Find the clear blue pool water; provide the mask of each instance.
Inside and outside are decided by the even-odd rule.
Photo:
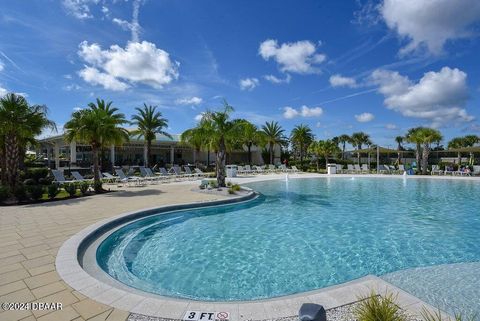
[[[443,264],[480,261],[480,212],[478,204],[480,195],[480,183],[471,181],[433,180],[426,179],[378,178],[319,178],[315,179],[291,179],[288,184],[284,181],[266,181],[247,185],[263,194],[259,199],[242,204],[181,211],[149,217],[124,226],[106,239],[97,249],[97,262],[108,274],[127,285],[146,291],[162,295],[200,300],[230,301],[269,298],[311,290],[352,280],[369,274],[380,275],[399,270]]]

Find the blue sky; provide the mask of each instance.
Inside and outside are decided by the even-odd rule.
[[[480,47],[480,2],[473,0],[444,1],[440,0],[330,1],[283,1],[144,0],[57,0],[27,1],[3,0],[0,9],[0,94],[10,91],[26,94],[31,103],[48,105],[52,119],[60,126],[67,121],[75,108],[81,108],[98,97],[111,101],[128,116],[143,103],[157,105],[170,122],[170,133],[179,133],[193,126],[203,110],[219,108],[223,97],[235,108],[235,116],[245,118],[259,125],[271,120],[278,120],[288,132],[297,124],[309,124],[319,140],[360,130],[369,133],[377,144],[394,146],[393,137],[404,134],[409,127],[423,125],[439,128],[447,140],[454,136],[480,132],[480,72],[478,54]]]

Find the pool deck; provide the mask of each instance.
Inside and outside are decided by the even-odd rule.
[[[45,310],[41,311],[0,311],[0,321],[7,320],[127,320],[129,312],[89,298],[69,285],[60,277],[55,265],[58,250],[71,237],[87,227],[100,221],[126,212],[167,205],[224,200],[226,196],[191,191],[199,182],[188,181],[175,183],[123,188],[117,192],[63,201],[31,205],[0,207],[0,302],[61,302],[64,308],[60,311]],[[284,316],[290,316],[292,312],[297,312],[300,302],[318,302],[329,308],[355,301],[360,293],[355,292],[350,286],[354,286],[361,292],[373,287],[383,288],[389,284],[375,277],[367,277],[350,283],[288,297],[283,297],[278,300],[267,300],[249,303],[219,305],[219,309],[231,305],[232,320],[263,319]],[[190,301],[186,306],[183,302],[180,309],[167,306],[155,306],[155,315],[173,318],[180,318],[183,311],[201,308],[204,303]],[[423,303],[419,300],[398,289],[400,305],[416,313]],[[253,177],[234,178],[233,182],[244,183],[268,179],[285,179],[285,174],[270,174]],[[327,176],[316,174],[290,174],[290,178]],[[480,178],[454,177],[443,177],[439,179],[456,179],[480,181]],[[337,175],[332,177],[348,177],[357,175]],[[381,177],[392,177],[387,175],[377,175]],[[251,305],[247,310],[245,304]],[[407,177],[416,179],[422,177]],[[136,308],[135,312],[142,313]]]

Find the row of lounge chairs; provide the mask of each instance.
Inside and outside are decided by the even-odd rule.
[[[198,179],[208,176],[196,167],[193,172],[190,167],[184,165],[184,171],[178,166],[174,166],[167,171],[165,168],[159,168],[159,173],[154,173],[152,169],[145,167],[139,167],[140,171],[140,176],[136,176],[132,168],[127,174],[121,169],[115,169],[115,176],[107,172],[99,172],[100,178],[106,183],[121,183],[125,185],[133,185],[138,186],[145,185],[149,183],[153,184],[161,182],[179,181],[189,179]],[[52,174],[56,183],[63,184],[84,181],[93,181],[93,179],[86,179],[77,171],[72,171],[71,174],[74,179],[70,180],[66,179],[62,170],[52,170]]]
[[[473,168],[473,172],[468,169],[464,169],[454,170],[447,168],[445,170],[441,170],[439,166],[437,165],[432,165],[431,175],[443,175],[448,176],[446,175],[457,176],[465,176],[480,175],[480,165],[474,165]]]
[[[252,166],[248,165],[242,166],[238,165],[237,168],[237,174],[241,175],[258,174],[281,173],[298,173],[301,171],[295,166],[290,167],[292,168],[287,168],[287,166],[283,164],[276,166],[272,164],[269,165],[257,166],[256,165]]]
[[[376,170],[371,170],[367,164],[362,164],[361,166],[358,164],[348,164],[346,169],[340,164],[336,164],[336,173],[347,174],[369,174],[375,172],[376,174]],[[399,165],[397,169],[395,166],[389,165],[379,165],[378,172],[381,174],[402,174],[406,171],[404,165]]]

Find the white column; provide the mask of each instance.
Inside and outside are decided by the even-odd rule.
[[[74,141],[73,140],[70,144],[70,163],[72,164],[76,164],[77,157],[76,152],[76,142]]]
[[[174,164],[174,146],[172,144],[170,151],[170,155],[172,167]]]
[[[56,141],[54,147],[55,165],[56,169],[59,169],[60,165],[60,144],[57,142]]]
[[[112,145],[111,148],[110,152],[110,156],[112,167],[112,169],[115,165],[115,146]]]
[[[50,168],[50,146],[48,142],[46,145],[46,151],[47,163],[47,167]]]

